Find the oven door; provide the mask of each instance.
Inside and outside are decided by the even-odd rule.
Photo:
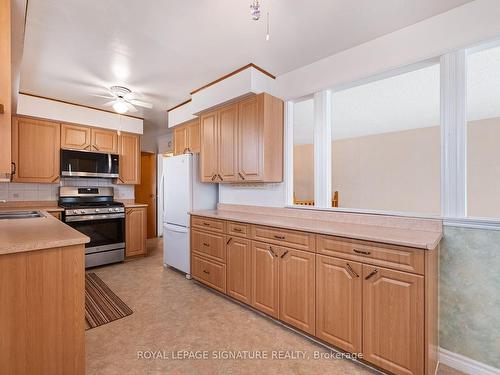
[[[98,216],[92,216],[92,219],[79,221],[66,221],[66,224],[86,235],[90,238],[90,242],[85,245],[85,254],[89,254],[117,249],[125,249],[125,223],[124,214],[112,216],[122,216],[124,217],[118,217],[99,219]]]
[[[117,178],[119,175],[119,156],[114,154],[110,154],[70,150],[63,150],[61,152],[61,156],[60,160],[61,164],[61,175],[64,176],[92,177],[111,178]]]

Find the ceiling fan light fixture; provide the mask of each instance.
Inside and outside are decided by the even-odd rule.
[[[250,8],[252,19],[256,21],[260,19],[261,12],[259,0],[254,0],[250,6]]]
[[[126,103],[125,102],[121,100],[117,100],[112,106],[115,111],[116,112],[120,114],[126,113],[128,111],[128,107]]]

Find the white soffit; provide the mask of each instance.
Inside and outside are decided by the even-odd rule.
[[[174,109],[167,112],[168,120],[168,127],[170,128],[196,118],[193,114],[192,105],[192,101],[190,101]]]
[[[134,133],[143,134],[143,120],[139,119],[84,107],[36,97],[20,94],[18,98],[17,114],[42,118],[64,122],[74,123]]]

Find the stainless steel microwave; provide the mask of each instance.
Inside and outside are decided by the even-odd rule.
[[[88,177],[111,178],[117,178],[119,175],[119,156],[115,154],[98,153],[85,151],[67,150],[61,150],[60,160],[61,164],[61,176],[66,177]]]

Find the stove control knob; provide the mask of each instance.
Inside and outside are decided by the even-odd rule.
[[[73,210],[73,214],[78,214],[78,211],[77,210]]]
[[[97,207],[95,210],[96,213],[100,211]]]
[[[117,212],[119,211],[119,208],[115,208],[114,211]]]
[[[114,209],[110,208],[109,207],[108,212],[112,212],[113,210]]]

